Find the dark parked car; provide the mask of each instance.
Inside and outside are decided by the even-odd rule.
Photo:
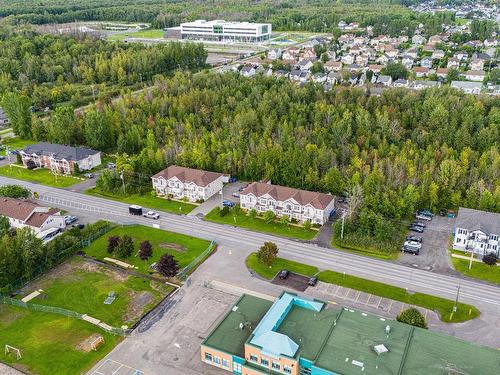
[[[69,215],[65,215],[67,216],[64,216],[65,224],[68,225],[72,224],[78,220],[78,218],[74,216]]]
[[[283,280],[287,278],[288,278],[289,274],[289,271],[285,269],[279,272],[278,277]]]
[[[433,217],[434,215],[430,210],[426,209],[420,209],[418,210],[417,210],[416,214],[419,215],[423,215]]]
[[[0,160],[4,160],[5,158],[5,156],[1,155],[0,156]]]
[[[426,224],[420,221],[415,221],[410,225],[419,226],[423,228],[427,227],[426,226]]]
[[[444,217],[444,215],[445,217],[447,213],[446,210],[442,209],[439,211],[439,215]]]
[[[413,241],[415,242],[422,243],[422,238],[417,236],[412,235],[408,235],[407,237],[406,235],[406,241]]]
[[[224,200],[223,202],[223,206],[226,207],[227,207],[231,208],[235,206],[235,203],[231,201],[227,200]]]
[[[316,277],[311,277],[308,282],[308,285],[311,286],[315,286],[317,284],[318,280],[318,278]]]
[[[78,224],[73,224],[72,226],[73,228],[76,227],[80,229],[82,229],[86,226],[84,224],[80,223]]]
[[[420,226],[414,225],[410,225],[409,228],[410,230],[418,233],[422,233],[424,232],[424,228]]]

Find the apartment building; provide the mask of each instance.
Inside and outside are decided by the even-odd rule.
[[[482,256],[488,253],[494,253],[500,257],[500,214],[472,209],[466,208],[459,208],[455,225],[455,229],[453,245],[453,249],[464,251],[471,251],[476,254]]]
[[[243,295],[200,345],[201,362],[240,375],[282,374],[287,375],[321,375],[360,374],[371,375],[422,374],[435,375],[447,373],[452,369],[454,373],[481,374],[499,373],[498,352],[492,348],[483,347],[428,330],[347,308],[332,308],[322,301],[303,298],[291,293],[285,292],[273,302],[249,295]]]
[[[197,40],[219,42],[240,42],[253,43],[266,41],[270,39],[272,32],[272,25],[267,23],[232,22],[221,20],[214,20],[210,21],[204,20],[196,20],[192,22],[181,23],[179,27],[171,28],[167,29],[167,38],[173,35],[181,39]]]
[[[199,201],[204,201],[221,191],[225,182],[228,182],[228,176],[220,173],[188,168],[173,165],[152,176],[152,185],[157,195],[161,196],[172,197],[178,199],[186,198],[190,201],[194,202]]]
[[[2,197],[0,199],[0,215],[7,217],[12,228],[20,228],[29,227],[37,234],[52,228],[65,228],[65,223],[64,216],[61,215],[59,210],[41,206],[31,201]]]
[[[70,174],[74,173],[76,168],[81,171],[88,170],[101,165],[101,152],[83,147],[75,147],[45,142],[30,145],[18,153],[21,155],[23,165],[28,166],[29,162],[33,162],[36,167],[41,168],[48,168],[55,172],[63,174]]]
[[[323,225],[327,221],[334,208],[334,197],[328,194],[313,192],[259,182],[253,182],[240,193],[240,205],[242,209],[249,210],[254,209],[261,213],[268,211],[272,211],[278,216],[286,215],[291,219],[295,219],[302,222],[309,220],[311,223]]]

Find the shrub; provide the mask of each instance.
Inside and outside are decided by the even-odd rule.
[[[400,313],[397,317],[397,321],[405,323],[414,326],[422,328],[427,328],[427,325],[424,316],[421,314],[419,310],[413,307],[410,308],[405,310]]]
[[[289,223],[289,219],[288,215],[282,215],[281,219],[280,217],[280,222],[285,225],[288,225]]]
[[[28,189],[22,186],[16,185],[3,185],[5,186],[0,186],[0,196],[14,198],[27,198],[31,197],[31,191]]]
[[[269,224],[273,222],[276,216],[274,212],[270,210],[269,210],[264,213],[263,217],[265,221],[265,222]]]
[[[229,208],[228,206],[224,206],[219,212],[219,216],[222,217],[226,216],[229,212]]]
[[[118,236],[109,236],[108,239],[107,251],[109,254],[113,254],[115,250],[118,246],[120,243],[120,237]]]
[[[257,216],[257,211],[255,209],[251,209],[248,213],[248,216],[253,219],[255,219]]]
[[[485,264],[493,266],[494,265],[496,265],[497,261],[497,257],[495,253],[494,253],[491,252],[483,256],[483,259],[482,259]]]
[[[263,246],[258,250],[257,254],[257,258],[259,262],[268,266],[271,266],[274,262],[276,260],[277,256],[279,250],[276,244],[272,242],[265,242]]]
[[[306,220],[303,225],[304,229],[309,230],[311,229],[311,222],[310,220]]]
[[[177,262],[173,256],[169,254],[165,254],[160,257],[160,258],[158,262],[158,272],[162,275],[166,277],[172,277],[176,276],[179,270],[179,267]]]
[[[142,242],[141,243],[139,249],[139,256],[142,260],[146,260],[151,257],[153,253],[153,249],[151,243],[147,240]]]

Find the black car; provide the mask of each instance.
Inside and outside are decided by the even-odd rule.
[[[423,228],[427,227],[426,226],[426,224],[420,221],[413,221],[411,225],[415,226],[419,226]]]
[[[422,243],[422,238],[417,236],[412,235],[408,235],[407,237],[406,235],[406,241],[413,241],[415,242]]]
[[[289,271],[285,269],[279,272],[278,277],[283,280],[287,278],[289,275]]]
[[[77,227],[78,229],[82,229],[86,226],[84,224],[80,223],[78,224],[73,224],[72,226],[73,228]]]
[[[418,233],[422,233],[424,232],[424,228],[420,226],[416,225],[410,225],[409,228],[410,230]]]
[[[308,284],[310,286],[315,286],[317,284],[318,280],[318,278],[316,277],[311,277],[310,279],[309,277]]]
[[[442,209],[439,211],[439,215],[444,217],[444,215],[445,217],[447,213],[446,212],[444,209]]]
[[[419,255],[419,249],[411,246],[407,246],[403,245],[401,249],[402,252],[409,253],[415,255]]]

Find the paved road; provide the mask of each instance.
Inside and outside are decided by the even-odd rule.
[[[290,259],[318,266],[323,269],[330,269],[355,275],[407,288],[413,291],[419,291],[454,299],[457,292],[457,287],[460,283],[460,300],[480,305],[487,306],[495,305],[497,310],[500,305],[500,287],[489,284],[451,276],[438,274],[397,264],[321,247],[314,244],[310,244],[265,234],[248,231],[241,228],[207,222],[194,217],[182,216],[164,213],[158,223],[164,229],[217,241],[218,243],[230,245],[236,250],[248,253],[258,248],[266,241],[274,241],[280,249],[280,255]],[[121,223],[139,223],[147,225],[152,224],[150,220],[140,217],[131,217],[128,213],[128,205],[122,203],[55,188],[24,182],[21,184],[40,194],[40,198],[45,202],[62,208],[90,212],[100,218],[111,220]],[[0,184],[21,183],[16,180],[0,176]]]

